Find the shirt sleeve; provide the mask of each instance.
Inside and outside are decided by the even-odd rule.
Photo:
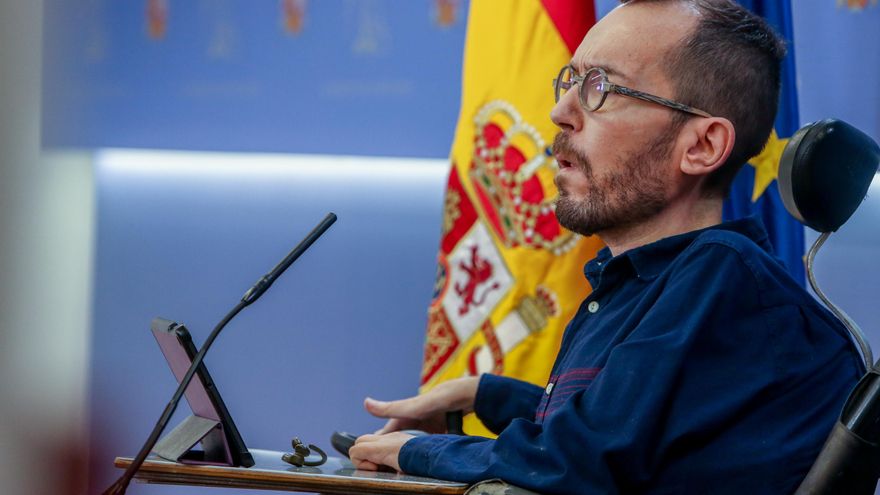
[[[783,393],[771,384],[777,377],[777,344],[762,315],[756,278],[736,251],[720,244],[699,246],[669,277],[663,289],[632,333],[612,350],[604,368],[589,387],[574,394],[541,425],[527,419],[513,419],[496,439],[439,435],[412,439],[403,446],[398,459],[404,472],[469,483],[497,477],[515,485],[544,493],[628,493],[641,491],[653,483],[664,462],[708,441],[719,431],[730,431],[745,412],[762,406],[761,401],[770,401],[773,393]],[[758,473],[769,455],[782,455],[765,448],[753,457],[733,460],[740,472]],[[778,432],[758,421],[749,435],[762,435],[765,427],[768,440]],[[725,479],[726,473],[721,467],[703,466],[696,468]],[[502,406],[510,397],[486,394],[483,399]],[[676,493],[676,479],[663,486]],[[773,487],[764,486],[754,493],[772,493]],[[779,318],[797,318],[797,309]],[[781,431],[780,435],[797,435],[792,431]]]
[[[489,374],[483,374],[480,380],[475,400],[474,412],[487,428],[494,433],[498,434],[509,425],[512,420],[519,418],[533,420],[543,392],[542,388],[530,383],[512,378]]]

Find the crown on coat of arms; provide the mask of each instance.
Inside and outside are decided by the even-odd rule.
[[[494,99],[481,108],[475,116],[476,133],[471,175],[475,189],[491,226],[499,238],[508,248],[522,246],[549,250],[558,255],[571,249],[576,244],[578,236],[562,228],[556,221],[554,201],[557,193],[551,181],[545,178],[546,185],[537,172],[542,169],[556,170],[558,166],[548,147],[537,130],[522,119],[511,103]]]

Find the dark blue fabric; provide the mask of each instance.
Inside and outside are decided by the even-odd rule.
[[[497,439],[435,435],[409,440],[399,453],[400,466],[409,473],[466,482],[497,478],[543,493],[720,493],[779,494],[792,492],[807,471],[834,422],[849,391],[863,371],[859,359],[842,326],[803,289],[771,254],[766,233],[756,219],[745,219],[669,238],[613,257],[606,248],[584,270],[595,290],[582,304],[566,331],[551,374],[549,391],[508,378],[483,376],[474,410],[491,429],[503,429]]]
[[[487,374],[482,376],[475,403],[475,412],[489,430],[496,434],[500,434],[514,419],[533,416],[543,396],[543,390],[530,383],[495,375]]]

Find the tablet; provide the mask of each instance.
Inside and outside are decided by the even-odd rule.
[[[189,464],[208,464],[250,467],[254,465],[254,461],[203,362],[184,393],[193,414],[158,442],[153,452],[168,460]],[[190,334],[184,325],[162,318],[153,318],[151,329],[178,383],[182,380],[195,358],[197,351]],[[202,450],[191,449],[196,443],[201,443]]]

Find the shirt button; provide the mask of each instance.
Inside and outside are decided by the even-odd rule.
[[[591,313],[596,313],[599,309],[599,303],[596,301],[591,301],[588,306],[587,310]]]
[[[553,389],[554,385],[555,384],[551,382],[546,386],[545,391],[547,395],[550,395]]]

